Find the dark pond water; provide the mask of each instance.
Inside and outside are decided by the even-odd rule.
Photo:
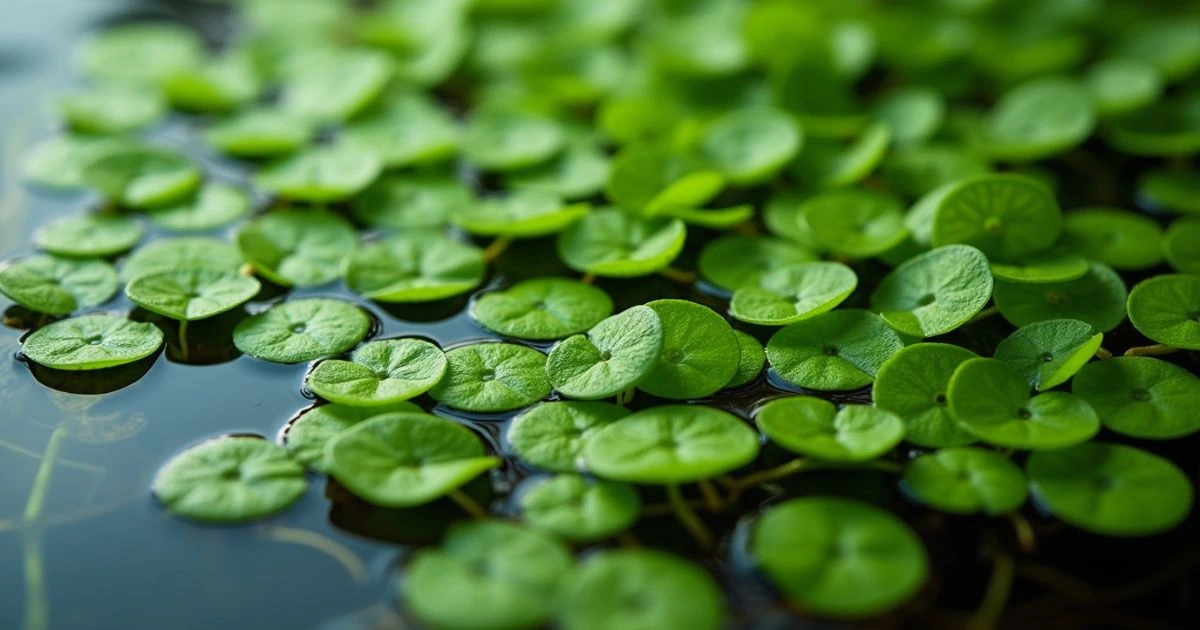
[[[260,525],[216,528],[192,525],[165,515],[149,496],[149,482],[160,465],[189,444],[226,433],[253,433],[277,440],[288,420],[313,403],[300,388],[307,366],[278,366],[235,356],[228,347],[228,333],[244,311],[192,330],[191,358],[211,365],[180,363],[175,339],[164,353],[138,365],[92,376],[33,370],[18,357],[27,314],[0,299],[6,323],[0,335],[0,629],[178,630],[224,628],[410,628],[396,611],[392,592],[406,550],[437,539],[446,523],[460,515],[452,506],[437,504],[421,510],[377,511],[314,476],[307,496],[280,516]],[[832,492],[874,501],[905,517],[924,538],[935,563],[935,579],[917,601],[876,625],[922,628],[962,626],[986,589],[996,549],[1016,554],[1018,577],[1008,620],[1015,627],[1195,627],[1200,539],[1195,518],[1171,534],[1137,541],[1103,539],[1071,532],[1027,507],[1024,514],[1037,534],[1037,551],[1020,553],[1011,523],[940,516],[907,503],[886,473],[815,473],[784,484],[787,496]],[[87,208],[93,201],[87,194],[52,194],[21,185],[17,165],[26,146],[52,132],[45,104],[70,83],[69,52],[87,30],[112,19],[183,6],[178,15],[219,31],[221,17],[202,4],[65,0],[8,3],[0,31],[0,258],[28,252],[28,234],[38,223]],[[742,510],[712,517],[723,541],[716,555],[699,557],[669,518],[645,518],[635,533],[643,544],[670,548],[705,563],[727,587],[736,627],[788,628],[808,625],[778,609],[742,554],[739,518],[776,497],[764,494],[747,497]],[[468,318],[465,301],[390,310],[364,303],[378,319],[382,336],[423,335],[447,346],[488,337]],[[497,263],[491,287],[526,276],[562,273],[548,242],[534,241],[510,249]],[[697,288],[655,279],[602,284],[622,307],[659,297],[680,295],[723,309],[721,301]],[[507,510],[507,495],[528,473],[510,465],[469,489],[501,514]],[[1088,192],[1078,203],[1122,201],[1091,198],[1105,189],[1087,182],[1115,179],[1123,166],[1087,163],[1063,166]],[[767,379],[711,402],[745,416],[761,401],[783,393]],[[1200,439],[1137,445],[1172,456],[1195,479],[1200,471]],[[1010,329],[993,318],[957,336],[955,342],[988,352]],[[48,483],[43,525],[33,530],[21,529],[21,515],[39,478]],[[499,449],[504,417],[458,418]],[[192,123],[176,119],[158,133],[161,142],[191,147]],[[42,456],[55,433],[64,436],[54,467],[42,467]],[[1138,341],[1128,331],[1118,331],[1105,341],[1114,352]],[[213,171],[236,180],[238,171],[208,155],[200,155]],[[684,268],[708,235],[695,233],[680,265]],[[767,448],[758,465],[782,462],[785,455]],[[130,313],[130,304],[117,299],[101,309]],[[353,298],[336,287],[304,292]],[[1196,370],[1195,352],[1173,358]],[[424,408],[455,417],[423,397]],[[283,296],[269,292],[251,310]],[[880,270],[859,269],[864,280]]]

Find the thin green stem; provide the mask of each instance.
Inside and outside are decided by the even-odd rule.
[[[616,404],[623,407],[628,406],[634,398],[636,390],[635,388],[631,388],[618,394],[616,398]]]
[[[1102,361],[1111,359],[1113,357],[1113,353],[1104,347],[1100,347],[1095,354],[1095,357]]]
[[[1021,551],[1027,554],[1030,554],[1036,551],[1037,542],[1036,535],[1032,526],[1026,518],[1018,512],[1013,512],[1008,515],[1008,519],[1013,527]]]
[[[36,524],[40,519],[61,448],[63,439],[67,436],[67,427],[58,427],[51,435],[48,442],[23,514],[23,520],[26,525]]]
[[[40,533],[28,528],[22,532],[22,541],[24,565],[25,595],[23,618],[23,630],[46,630],[49,626],[49,607],[45,584],[44,565],[41,550]]]
[[[510,238],[501,236],[492,241],[484,251],[483,255],[485,262],[490,263],[494,261],[508,248],[512,241]]]
[[[189,361],[188,350],[188,342],[187,338],[188,322],[187,320],[180,320],[179,322],[177,334],[181,360],[185,362]]]
[[[968,630],[990,630],[996,627],[1007,605],[1014,579],[1015,571],[1015,563],[1011,555],[1004,551],[997,549],[994,555],[992,575],[983,599],[979,607],[967,623]]]
[[[448,494],[448,497],[474,519],[486,519],[488,516],[488,512],[481,504],[461,490],[455,490]]]
[[[803,458],[797,458],[778,466],[753,473],[735,480],[735,489],[740,490],[784,478],[810,468],[812,464],[810,460]]]
[[[724,503],[714,485],[709,480],[702,480],[698,483],[705,506],[708,511],[714,513],[724,510]]]
[[[1163,344],[1156,344],[1145,346],[1128,348],[1124,354],[1126,356],[1161,356],[1173,354],[1180,351],[1180,348]]]
[[[337,562],[350,576],[356,584],[365,584],[368,578],[368,572],[362,560],[349,548],[331,539],[316,532],[304,529],[281,526],[272,526],[265,529],[265,534],[268,538],[281,542],[302,545],[323,553]]]
[[[596,279],[596,275],[592,273],[585,273],[580,279],[580,283],[589,285],[594,284]]]
[[[681,284],[691,284],[695,282],[697,278],[697,273],[686,271],[670,266],[668,266],[658,271],[660,275],[668,279]]]
[[[684,499],[677,484],[671,484],[666,487],[667,497],[675,515],[679,521],[689,532],[703,550],[710,550],[714,544],[714,539],[712,533]]]

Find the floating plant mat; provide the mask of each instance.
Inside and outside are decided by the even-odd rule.
[[[203,561],[246,598],[216,600],[204,583],[156,591],[147,619],[199,618],[196,608],[287,627],[565,628],[572,629],[789,627],[842,623],[908,627],[1096,626],[1115,620],[1186,626],[1200,550],[1189,536],[1200,432],[1197,170],[1188,160],[1200,147],[1200,13],[1182,3],[871,3],[627,0],[255,0],[179,5],[187,23],[113,21],[78,47],[79,82],[56,91],[55,133],[16,137],[14,151],[31,188],[6,197],[1,309],[0,420],[0,534],[22,539],[25,605],[0,607],[0,627],[21,627],[14,613],[63,625],[100,564],[126,563],[131,580],[167,557],[191,580]],[[141,628],[119,598],[87,614],[97,627]],[[96,520],[118,481],[132,507]],[[124,448],[74,447],[97,437],[129,436]],[[111,532],[120,560],[79,532]],[[54,605],[38,605],[39,579],[50,582]],[[70,540],[72,554],[42,552]]]

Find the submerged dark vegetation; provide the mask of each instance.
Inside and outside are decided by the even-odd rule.
[[[1200,146],[1200,13],[1174,4],[1108,1],[932,0],[917,2],[591,0],[244,0],[227,4],[236,27],[207,32],[165,21],[119,24],[96,34],[79,49],[80,86],[56,103],[63,131],[28,149],[24,173],[35,186],[91,190],[77,215],[46,222],[31,237],[37,253],[8,259],[0,270],[6,325],[25,330],[19,356],[47,387],[99,395],[129,385],[163,361],[209,366],[235,360],[310,365],[300,387],[313,400],[273,436],[198,436],[160,470],[149,490],[168,513],[207,526],[271,519],[319,483],[333,503],[363,516],[348,530],[399,544],[394,605],[403,617],[437,628],[644,628],[791,627],[805,619],[948,627],[1187,624],[1197,560],[1193,504],[1200,408],[1200,174],[1189,162]],[[473,330],[440,345],[421,326],[468,310]],[[39,472],[21,526],[37,528],[48,482]],[[188,123],[188,142],[166,142],[152,132],[167,117]],[[51,471],[61,432],[55,431],[42,462]]]

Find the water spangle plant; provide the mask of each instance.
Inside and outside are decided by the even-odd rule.
[[[242,305],[257,295],[261,287],[260,283],[253,278],[233,272],[209,269],[179,269],[170,271],[141,275],[127,285],[126,296],[135,304],[149,311],[183,322],[209,318]]]
[[[889,451],[901,442],[905,434],[904,424],[898,416],[879,407],[851,404],[839,408],[826,400],[809,396],[795,396],[772,400],[758,410],[755,419],[758,426],[770,440],[788,450],[829,462],[860,462],[873,459]]]
[[[348,361],[330,359],[323,361],[306,377],[306,383],[313,392],[325,400],[342,405],[361,407],[378,407],[391,405],[414,397],[427,391],[439,382],[446,371],[447,360],[439,347],[421,339],[403,338],[374,341],[363,345],[355,350]]]
[[[494,413],[515,410],[532,404],[548,396],[552,388],[545,371],[546,356],[534,348],[508,343],[476,343],[452,349],[445,353],[447,364],[445,375],[429,392],[430,396],[452,408],[479,413]]]
[[[162,148],[131,143],[120,143],[89,153],[90,157],[82,167],[81,179],[85,185],[99,192],[110,201],[124,207],[146,209],[170,204],[185,198],[200,186],[202,179],[201,171],[189,158],[179,153]]]
[[[753,336],[742,331],[735,330],[740,352],[738,368],[733,378],[725,385],[725,389],[740,387],[756,381],[762,372],[766,362],[765,350],[761,343]]]
[[[549,532],[574,543],[588,543],[610,538],[624,531],[637,521],[641,504],[637,491],[630,485],[586,478],[578,474],[566,473],[536,482],[520,496],[521,516],[534,528]]]
[[[994,296],[995,305],[1001,315],[1014,326],[1023,326],[1040,321],[1059,319],[1073,319],[1086,322],[1101,332],[1109,332],[1118,326],[1126,317],[1125,303],[1128,295],[1125,282],[1113,269],[1099,262],[1091,262],[1087,273],[1078,279],[1062,282],[1030,284],[1001,281],[996,282]]]
[[[919,446],[938,448],[967,445],[975,441],[975,437],[958,426],[948,409],[947,391],[950,380],[958,366],[977,355],[967,349],[944,343],[917,343],[899,350],[879,368],[872,390],[874,402],[879,407],[897,414],[905,423],[907,440]]]
[[[756,286],[743,286],[735,291],[730,303],[729,314],[737,320],[753,324],[772,326],[783,326],[808,319],[832,310],[850,296],[858,285],[858,277],[851,268],[841,263],[819,261],[800,263],[779,268],[762,275]]]
[[[453,213],[473,203],[471,189],[452,177],[441,173],[401,174],[388,173],[383,176],[352,200],[351,210],[355,219],[369,227],[398,229],[425,228],[436,228],[448,224]]]
[[[868,190],[847,189],[823,193],[807,200],[799,211],[804,222],[822,247],[839,255],[854,259],[874,257],[887,251],[901,242],[907,234],[899,201],[889,195]]]
[[[988,174],[967,178],[951,186],[938,199],[932,224],[932,245],[937,246],[957,243],[974,246],[984,253],[990,261],[1005,263],[1018,261],[1047,249],[1057,240],[1062,229],[1062,213],[1050,190],[1038,181],[1027,176],[1011,174]]]
[[[65,217],[49,222],[37,230],[33,236],[34,245],[39,249],[60,256],[80,258],[104,258],[116,256],[133,248],[143,237],[144,229],[137,220],[124,215],[97,215],[90,214]]]
[[[769,339],[766,350],[769,365],[784,380],[802,388],[820,391],[837,391],[852,390],[871,385],[879,369],[890,357],[904,346],[902,340],[879,316],[863,310],[843,309],[829,312],[782,328]]]
[[[209,183],[200,187],[193,196],[168,204],[150,209],[146,216],[156,225],[171,232],[201,232],[215,229],[230,225],[251,212],[251,201],[244,191],[234,186],[220,183]]]
[[[27,337],[22,344],[22,354],[31,361],[49,368],[72,371],[98,370],[132,363],[151,356],[161,348],[164,338],[163,333],[154,324],[134,322],[122,317],[104,314],[90,314],[54,322],[40,328]]]
[[[646,305],[656,313],[661,324],[663,333],[662,350],[657,362],[648,374],[636,384],[639,389],[656,396],[673,399],[689,399],[705,397],[723,388],[737,373],[740,357],[740,346],[736,336],[727,321],[707,307],[685,300],[664,299],[652,301]]]
[[[613,305],[610,297],[602,289],[563,278],[540,278],[521,282],[502,290],[486,293],[474,303],[471,313],[481,325],[504,336],[533,340],[553,340],[584,332],[612,314]]]
[[[717,238],[705,245],[697,261],[698,271],[703,278],[724,290],[734,292],[741,288],[758,286],[763,277],[777,269],[816,260],[815,254],[782,239],[734,235]]]
[[[1168,274],[1153,277],[1141,282],[1130,291],[1128,298],[1128,313],[1130,321],[1138,331],[1151,340],[1166,346],[1191,350],[1200,350],[1200,276],[1185,274]]]
[[[1095,331],[1090,325],[1080,320],[1045,320],[1021,327],[996,346],[995,357],[1025,378],[1037,390],[1048,390],[1068,381],[1100,350],[1104,335]]]
[[[346,142],[336,144],[311,147],[278,159],[265,166],[255,174],[254,184],[261,189],[280,198],[297,201],[317,203],[328,203],[346,199],[361,191],[371,184],[382,173],[383,163],[377,154],[360,150]]]
[[[571,472],[580,469],[584,441],[590,433],[629,414],[628,409],[609,403],[594,401],[557,401],[541,403],[516,416],[508,427],[505,438],[514,453],[524,462],[545,470],[557,472]]]
[[[323,298],[307,298],[284,302],[241,321],[233,331],[233,341],[239,351],[256,358],[277,363],[301,363],[343,353],[351,349],[366,337],[372,325],[366,313],[358,306],[342,300]]]
[[[194,269],[207,269],[217,271],[238,272],[244,264],[241,254],[235,246],[223,240],[207,237],[179,237],[155,240],[137,249],[123,260],[120,271],[121,278],[127,282],[132,282],[142,276],[173,271],[180,271]]]
[[[0,268],[0,293],[17,304],[36,312],[54,316],[67,315],[82,307],[94,306],[105,303],[116,294],[120,284],[117,272],[111,264],[100,260],[79,260],[43,255],[36,255],[7,261]]]
[[[657,312],[648,306],[639,305],[600,321],[585,334],[575,335],[564,340],[554,347],[547,358],[546,371],[555,390],[567,397],[589,400],[614,396],[630,390],[644,380],[656,367],[662,354],[665,340],[663,323]]]
[[[993,282],[987,259],[978,249],[965,245],[946,245],[908,259],[891,271],[876,287],[871,296],[871,307],[891,326],[901,333],[919,337],[931,337],[947,333],[964,324],[981,311],[992,297]]]
[[[402,232],[365,245],[349,256],[345,266],[345,282],[350,289],[372,300],[388,303],[409,303],[433,301],[452,297],[469,291],[482,283],[486,270],[483,251],[471,245],[462,243],[438,231],[419,229]]]
[[[346,429],[373,417],[390,413],[421,413],[421,409],[412,403],[405,401],[384,406],[358,407],[336,404],[324,404],[313,407],[303,412],[286,426],[283,432],[283,444],[291,457],[313,470],[328,474],[330,467],[330,458],[326,448],[327,443]]]
[[[340,277],[344,260],[357,248],[358,238],[350,223],[336,214],[322,210],[279,210],[259,217],[241,227],[236,236],[236,244],[243,257],[259,275],[279,285],[305,287],[326,284]]]
[[[1185,436],[1200,430],[1200,417],[1194,412],[1200,402],[1200,378],[1182,367],[1155,358],[1134,356],[1094,362],[1084,366],[1070,383],[1072,393],[1087,401],[1096,412],[1104,426],[1120,434],[1146,439],[1171,439]]]
[[[974,447],[953,447],[922,455],[911,461],[906,467],[900,486],[916,500],[941,511],[956,514],[972,514],[981,513],[993,516],[1008,514],[1020,508],[1027,499],[1027,482],[1022,469],[1006,457],[996,452]]]

